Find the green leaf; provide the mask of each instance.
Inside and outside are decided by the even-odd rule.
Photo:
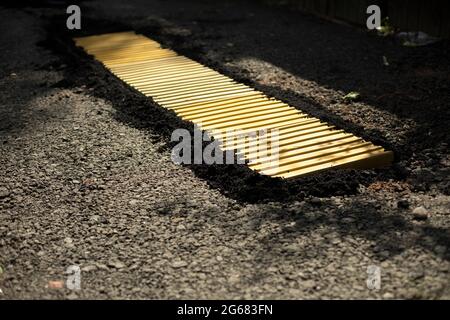
[[[342,98],[347,102],[356,101],[360,99],[360,93],[355,91],[351,91],[353,92],[350,92]]]

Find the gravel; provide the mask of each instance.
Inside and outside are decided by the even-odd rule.
[[[412,211],[412,215],[413,213],[415,219],[420,220],[426,220],[428,217],[428,213],[426,209],[422,206],[416,208]]]
[[[0,65],[0,251],[0,299],[178,299],[234,298],[239,299],[296,299],[309,298],[370,299],[450,299],[449,271],[450,217],[448,138],[445,109],[436,117],[437,107],[450,101],[444,87],[448,86],[448,41],[426,48],[402,48],[391,39],[381,39],[347,26],[336,25],[281,8],[268,7],[255,3],[224,1],[217,5],[201,2],[181,6],[178,2],[141,1],[100,3],[82,2],[83,32],[98,33],[127,28],[140,30],[181,52],[355,133],[391,148],[398,157],[393,167],[385,170],[343,171],[319,174],[291,183],[262,179],[237,166],[178,166],[171,161],[169,139],[172,128],[186,125],[121,83],[95,62],[71,47],[66,34],[46,24],[64,22],[66,10],[33,8],[0,10],[0,28],[10,31],[0,34],[0,50],[4,53]],[[81,267],[81,290],[49,288],[49,281],[66,281],[68,267],[74,265]],[[381,290],[367,289],[368,266],[378,266],[381,271]],[[362,93],[359,102],[342,103],[342,96],[351,91]],[[391,70],[382,66],[381,56],[388,56]]]

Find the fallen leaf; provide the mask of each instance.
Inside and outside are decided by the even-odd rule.
[[[358,92],[353,91],[349,93],[343,97],[344,101],[348,102],[355,101],[359,100],[360,97],[360,93]]]

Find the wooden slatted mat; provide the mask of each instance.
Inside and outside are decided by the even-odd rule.
[[[253,89],[175,52],[161,47],[159,43],[133,32],[121,32],[78,38],[74,39],[76,44],[92,55],[116,76],[165,108],[175,111],[183,119],[192,121],[219,141],[223,150],[235,149],[239,154],[249,160],[248,165],[251,169],[272,177],[291,178],[335,167],[356,168],[386,167],[393,161],[393,153],[353,135],[345,132],[306,114],[282,101],[268,97],[263,93]]]

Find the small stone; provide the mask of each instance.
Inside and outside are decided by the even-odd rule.
[[[179,268],[186,267],[188,265],[187,262],[179,260],[172,263],[172,265],[173,268]]]
[[[293,253],[298,251],[299,247],[298,245],[294,244],[290,244],[285,246],[284,245],[284,250],[289,253]]]
[[[107,221],[109,220],[104,217],[105,216],[100,216],[99,221],[100,223],[104,224],[108,224],[109,222]]]
[[[347,218],[343,218],[342,221],[343,223],[347,223],[349,224],[354,222],[356,220],[350,217],[345,217]]]
[[[0,187],[0,199],[8,197],[10,194],[9,190],[4,187]]]
[[[331,239],[331,244],[336,245],[340,243],[341,242],[340,239],[336,238],[335,239]]]
[[[397,207],[403,209],[408,209],[410,205],[408,200],[404,199],[397,201]]]
[[[113,267],[117,269],[121,269],[125,267],[125,265],[121,262],[117,260],[112,260],[108,262],[108,266]]]
[[[94,265],[86,265],[88,266],[84,266],[81,270],[84,272],[89,272],[97,270],[98,267]]]
[[[220,262],[223,261],[223,257],[219,255],[216,257],[216,260]]]
[[[74,300],[78,299],[78,295],[74,293],[72,293],[68,295],[67,298],[69,300]]]
[[[157,208],[156,210],[158,213],[159,214],[163,215],[167,215],[171,213],[171,210],[169,208],[163,207],[159,207],[161,208]]]
[[[322,202],[320,198],[314,197],[310,200],[311,204],[316,205],[320,205]]]
[[[133,206],[137,205],[138,204],[138,200],[133,199],[129,201],[129,204]]]
[[[417,280],[423,278],[425,276],[424,272],[419,270],[419,271],[410,272],[409,274],[410,278],[414,279],[412,280]]]
[[[228,278],[228,282],[232,284],[235,284],[239,282],[240,280],[240,275],[238,274],[233,274]]]
[[[422,206],[418,207],[416,207],[412,212],[413,216],[415,220],[426,220],[428,217],[428,213],[426,209]]]
[[[96,263],[96,266],[100,269],[104,270],[108,270],[108,266],[104,264],[100,263]]]
[[[395,296],[391,293],[387,292],[388,293],[383,294],[383,299],[393,299],[394,297]]]
[[[73,242],[72,238],[68,237],[67,236],[64,240],[65,243],[70,245],[70,244],[74,243]]]
[[[148,273],[152,273],[153,271],[153,269],[152,268],[147,266],[148,267],[144,267],[140,270],[142,270],[142,272]]]
[[[312,280],[306,280],[301,282],[301,286],[305,287],[306,288],[310,289],[315,287],[315,282]]]
[[[434,247],[434,251],[439,254],[443,254],[442,255],[446,253],[447,250],[445,246],[441,245],[438,245]]]

